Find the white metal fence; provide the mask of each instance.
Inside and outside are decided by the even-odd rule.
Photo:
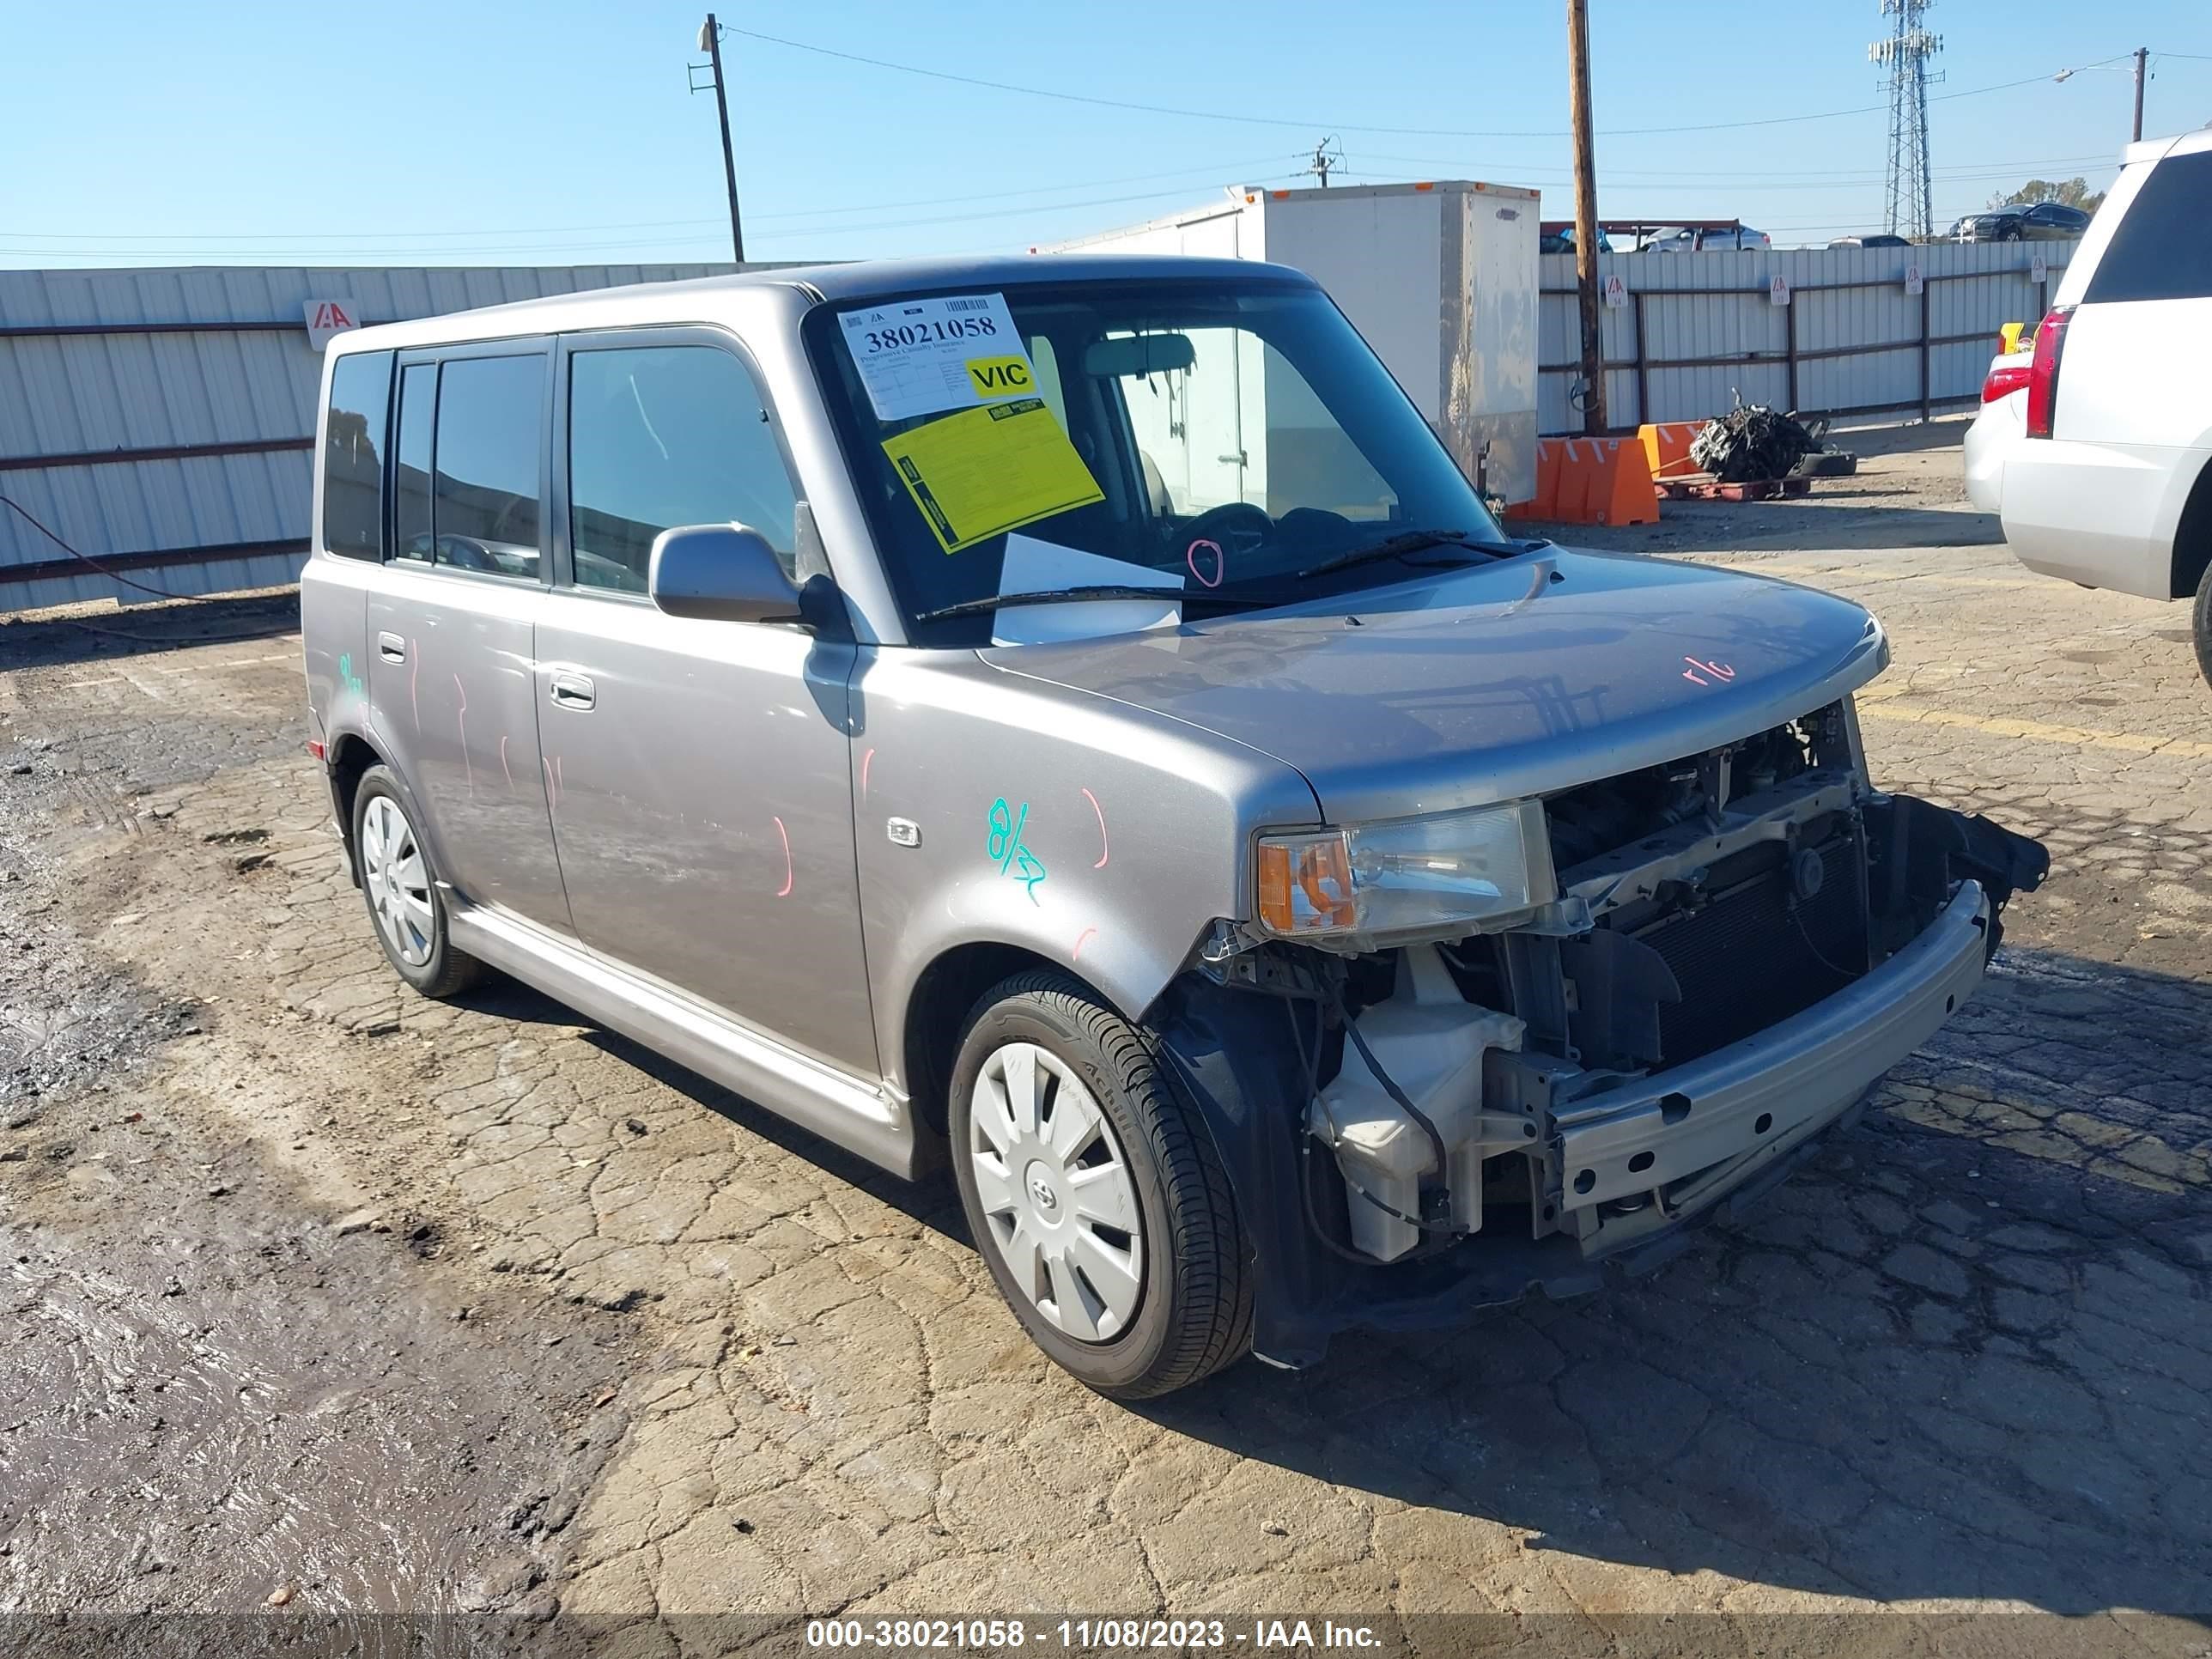
[[[1928,414],[1976,399],[2002,325],[2038,320],[2075,241],[1929,245],[1899,248],[1601,254],[1599,277],[1620,276],[1626,302],[1602,310],[1607,422],[1617,428],[1652,422],[1711,418],[1741,400],[1833,416]],[[1545,255],[1540,259],[1539,420],[1546,434],[1582,431],[1581,368],[1573,255]],[[1787,283],[1789,303],[1773,303],[1771,279]],[[1918,268],[1920,292],[1907,292],[1908,267]]]
[[[307,301],[340,298],[362,321],[382,322],[622,283],[702,276],[735,269],[730,265],[357,269],[237,268],[0,271],[0,493],[21,508],[0,504],[0,613],[112,596],[127,603],[155,592],[191,596],[292,581],[307,554],[313,438],[322,358],[309,340]]]

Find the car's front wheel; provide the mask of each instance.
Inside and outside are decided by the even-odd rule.
[[[2194,648],[2201,673],[2208,684],[2212,684],[2212,564],[2209,564],[2200,580],[2195,599],[2192,614]]]
[[[354,842],[361,884],[379,940],[394,969],[418,992],[431,998],[450,997],[475,983],[483,976],[483,963],[453,946],[448,937],[447,903],[393,774],[385,766],[369,767],[358,782],[354,805]]]
[[[1054,973],[1017,975],[988,992],[971,1015],[955,1065],[948,1115],[957,1182],[971,1231],[1000,1291],[1031,1338],[1057,1364],[1097,1392],[1121,1398],[1153,1397],[1193,1383],[1239,1358],[1249,1346],[1252,1287],[1249,1252],[1225,1176],[1205,1125],[1176,1090],[1139,1031],[1075,981]]]

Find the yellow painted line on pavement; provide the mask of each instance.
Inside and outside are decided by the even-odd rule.
[[[1861,718],[1976,730],[1993,734],[2066,745],[2095,747],[2136,754],[2154,754],[2190,758],[2212,758],[2212,742],[2154,737],[2143,734],[2099,731],[2008,717],[1977,715],[1951,709],[1899,708],[1892,698],[1872,698],[1863,692],[1858,696]]]

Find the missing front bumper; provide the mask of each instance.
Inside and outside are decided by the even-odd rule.
[[[1566,1212],[1604,1208],[1622,1200],[1650,1194],[1652,1205],[1629,1216],[1613,1217],[1585,1243],[1585,1255],[1601,1255],[1714,1200],[1754,1174],[1769,1155],[1807,1138],[1841,1115],[1878,1078],[1933,1034],[1978,985],[1984,971],[1992,907],[1979,884],[1966,880],[1930,927],[1880,967],[1794,1018],[1690,1063],[1573,1101],[1555,1112],[1562,1176],[1560,1205]]]
[[[1310,1220],[1310,1200],[1330,1179],[1326,1148],[1316,1160],[1301,1119],[1309,1085],[1298,1054],[1321,1053],[1330,1022],[1292,963],[1259,964],[1238,983],[1195,972],[1178,978],[1150,1020],[1164,1056],[1206,1115],[1234,1188],[1257,1269],[1255,1351],[1279,1365],[1316,1364],[1334,1333],[1349,1328],[1413,1330],[1454,1324],[1480,1308],[1516,1302],[1537,1291],[1556,1298],[1599,1289],[1608,1277],[1648,1270],[1684,1247],[1698,1224],[1736,1211],[1784,1180],[1837,1127],[1856,1121],[1871,1085],[1928,1038],[1974,990],[1996,946],[2005,900],[2040,884],[2049,866],[2042,846],[1986,822],[1898,795],[1863,802],[1867,945],[1875,966],[1752,1034],[1683,1060],[1621,1081],[1555,1046],[1532,1043],[1508,1059],[1518,1082],[1510,1088],[1486,1070],[1485,1110],[1524,1111],[1544,1127],[1519,1228],[1504,1209],[1461,1243],[1380,1265],[1353,1259],[1338,1215],[1334,1241]],[[1586,999],[1578,1005],[1584,1023],[1605,1016]]]

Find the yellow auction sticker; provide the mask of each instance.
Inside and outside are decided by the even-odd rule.
[[[955,553],[1009,531],[1105,498],[1077,451],[1042,399],[1026,398],[987,404],[938,419],[884,441],[883,448],[946,554]]]

